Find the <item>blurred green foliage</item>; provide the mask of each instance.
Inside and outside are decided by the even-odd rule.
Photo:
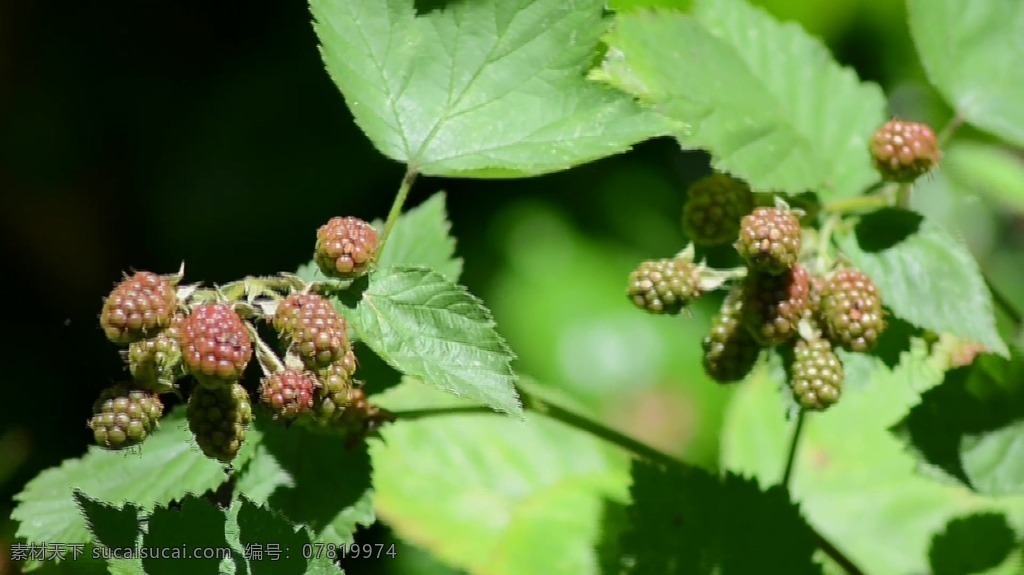
[[[142,4],[114,0],[100,4],[66,3],[51,12],[38,3],[0,3],[0,233],[6,245],[2,277],[8,288],[2,326],[9,337],[0,351],[7,391],[0,412],[0,519],[9,514],[11,496],[42,469],[83,452],[90,439],[84,424],[93,396],[124,368],[96,325],[100,300],[126,268],[172,271],[184,259],[190,281],[224,282],[244,275],[292,270],[311,255],[314,228],[332,215],[384,216],[403,168],[380,156],[353,123],[343,100],[323,70],[304,3],[256,2],[238,6],[187,0],[161,0]],[[517,369],[569,394],[625,432],[712,469],[718,460],[719,428],[731,391],[709,383],[700,368],[698,344],[716,302],[703,301],[688,318],[652,318],[636,314],[623,295],[626,273],[641,259],[671,255],[685,243],[678,221],[687,184],[708,172],[706,156],[681,152],[668,140],[646,143],[633,152],[555,175],[515,181],[420,180],[409,203],[415,205],[439,189],[446,189],[459,253],[465,260],[464,282],[487,301],[519,359]],[[1021,156],[993,145],[991,138],[964,128],[962,146],[950,151],[950,165],[917,190],[914,206],[964,238],[993,283],[1019,308],[1024,307],[1024,205],[1020,189]],[[908,31],[904,3],[890,0],[759,0],[770,11],[822,35],[839,60],[887,90],[893,115],[943,125],[951,113],[924,80]],[[387,572],[404,575],[452,572],[403,543],[396,561],[385,562]],[[6,562],[13,530],[9,524],[0,529],[0,575],[14,571]],[[984,177],[959,167],[964,153],[994,166]],[[360,534],[368,540],[390,540],[385,530],[378,525]],[[348,573],[381,572],[380,565],[345,564]]]

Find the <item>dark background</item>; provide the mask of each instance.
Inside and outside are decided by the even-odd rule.
[[[97,392],[124,373],[121,361],[97,325],[102,299],[125,269],[147,269],[167,274],[185,260],[188,281],[224,282],[246,275],[291,271],[310,258],[315,228],[333,215],[354,215],[369,219],[385,215],[404,168],[378,154],[352,122],[344,101],[322,68],[306,5],[298,1],[202,2],[195,0],[164,0],[49,3],[0,1],[0,236],[3,242],[3,344],[0,348],[4,395],[0,412],[0,547],[13,536],[13,525],[3,525],[13,495],[40,470],[82,453],[92,438],[84,423]],[[578,235],[616,243],[647,254],[670,249],[636,231],[645,225],[615,218],[623,208],[643,204],[645,214],[677,213],[685,184],[708,170],[703,155],[679,153],[673,141],[642,144],[635,152],[552,176],[514,181],[452,181],[421,178],[411,195],[411,207],[439,189],[448,189],[450,214],[466,266],[464,284],[484,295],[504,264],[503,237],[490,226],[503,212],[527,199],[545,202],[564,215]],[[812,19],[804,23],[827,35],[839,61],[855,66],[862,77],[893,88],[895,77],[919,81],[907,35],[870,10],[851,10],[839,21]],[[624,165],[650,172],[670,185],[593,194]],[[769,2],[783,15],[809,14],[805,2]],[[0,574],[8,555],[0,551]]]

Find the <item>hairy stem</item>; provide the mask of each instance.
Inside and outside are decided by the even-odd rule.
[[[418,175],[418,174],[411,166],[407,171],[403,178],[387,217],[377,250],[377,254],[381,254],[388,238],[394,226],[402,212],[403,207],[410,191]]]
[[[802,434],[805,417],[805,412],[802,408],[798,414],[795,428],[791,437],[790,443],[781,483],[788,489],[793,472],[800,438]]]
[[[910,208],[912,185],[908,183],[903,183],[898,186],[896,193],[896,205],[900,208],[909,210]]]
[[[261,369],[267,377],[272,375],[285,369],[284,363],[263,339],[259,335],[255,327],[246,321],[246,327],[254,344],[256,358]]]

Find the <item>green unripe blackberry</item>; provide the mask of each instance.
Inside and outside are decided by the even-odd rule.
[[[105,300],[100,317],[101,326],[110,341],[120,344],[129,344],[155,335],[170,325],[177,306],[177,300],[175,288],[170,281],[152,272],[140,271],[126,278],[115,287]]]
[[[273,324],[281,336],[303,361],[307,368],[313,370],[327,366],[341,359],[350,348],[345,321],[328,299],[316,294],[304,294],[296,293],[288,296],[279,303],[273,319]]]
[[[819,338],[809,342],[800,338],[796,343],[793,350],[793,359],[789,383],[794,397],[803,408],[813,410],[823,410],[837,402],[840,396],[844,377],[843,365],[827,339]]]
[[[244,442],[247,428],[252,420],[251,402],[247,391],[239,383],[210,387],[198,385],[194,388],[188,402],[186,411],[190,429],[203,453],[208,457],[227,463],[233,460]]]
[[[180,342],[180,328],[181,316],[176,316],[170,327],[151,338],[130,344],[127,354],[129,368],[136,384],[140,387],[160,392],[170,390],[177,380],[185,375]]]
[[[345,411],[352,403],[356,386],[352,378],[356,367],[355,356],[350,351],[343,359],[319,371],[318,378],[319,386],[314,394],[312,410],[306,419],[315,426],[334,427],[343,419]]]
[[[843,268],[836,271],[827,279],[822,297],[820,314],[824,323],[827,336],[834,344],[851,351],[864,352],[873,348],[886,326],[880,296],[872,280],[860,270],[853,268]]]
[[[242,375],[252,355],[252,343],[245,323],[231,307],[222,303],[198,305],[181,323],[180,336],[184,362],[188,370],[201,383],[209,385],[227,384],[237,381]]]
[[[156,393],[132,388],[124,384],[117,384],[102,391],[93,408],[93,415],[87,425],[93,432],[96,443],[102,447],[109,449],[121,449],[140,444],[146,439],[157,425],[163,411],[163,405]]]
[[[723,174],[714,174],[693,182],[689,189],[688,198],[683,210],[682,222],[684,230],[695,244],[708,246],[726,244],[736,241],[739,232],[741,219],[753,209],[754,200],[752,191],[746,183]]]
[[[736,382],[745,378],[756,363],[762,348],[740,321],[742,313],[743,297],[741,288],[734,288],[726,297],[717,315],[713,318],[710,332],[702,342],[704,370],[712,380],[722,383]]]
[[[808,314],[811,308],[810,287],[810,275],[802,265],[797,264],[780,275],[752,272],[743,281],[743,305],[741,315],[742,322],[754,338],[763,345],[770,346],[782,344],[791,339],[797,334],[800,320]]]
[[[378,232],[368,223],[356,217],[334,217],[318,229],[314,258],[319,268],[325,275],[344,279],[357,277],[365,273],[376,254],[378,243]]]
[[[312,410],[314,393],[318,384],[314,374],[310,372],[287,369],[269,376],[263,380],[260,387],[261,400],[276,417],[287,420],[293,419]]]
[[[802,247],[801,226],[797,215],[791,210],[775,207],[758,207],[742,218],[739,238],[734,245],[739,254],[744,258],[751,269],[760,272],[771,274],[781,274],[797,263]]]
[[[886,180],[904,183],[913,181],[930,170],[939,163],[941,156],[936,136],[933,130],[927,124],[894,120],[886,123],[873,134],[869,147],[875,167]]]
[[[653,314],[676,314],[701,295],[700,282],[700,270],[698,266],[683,258],[645,261],[630,274],[627,290],[627,296],[636,306]]]

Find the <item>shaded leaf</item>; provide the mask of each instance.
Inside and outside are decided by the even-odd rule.
[[[18,504],[11,516],[19,522],[18,535],[31,542],[85,543],[91,540],[84,519],[78,511],[73,494],[75,489],[114,506],[129,502],[147,510],[191,493],[201,493],[219,486],[229,477],[221,464],[203,456],[194,443],[181,407],[162,420],[159,428],[137,449],[125,452],[106,451],[94,446],[81,458],[67,460],[58,467],[48,469],[36,476],[15,499]],[[235,461],[235,465],[243,465],[259,438],[251,435]]]
[[[821,573],[821,567],[811,559],[817,545],[815,537],[782,487],[773,487],[763,492],[754,480],[727,473],[722,479],[696,467],[682,471],[661,469],[651,464],[636,462],[633,466],[632,506],[628,510],[632,527],[623,535],[622,548],[630,566],[625,573],[660,575],[693,574],[744,575],[761,572],[770,565],[772,572],[792,574]]]
[[[841,235],[838,240],[843,252],[853,264],[870,276],[878,288],[884,304],[897,316],[917,326],[940,333],[947,333],[968,341],[981,344],[994,353],[1007,356],[1008,348],[997,332],[991,297],[977,263],[963,243],[939,227],[911,212],[891,208],[877,211],[862,218],[853,234]]]
[[[1020,64],[1024,56],[1024,5],[1016,0],[990,0],[983,2],[968,0],[908,0],[909,23],[922,63],[929,78],[960,116],[975,125],[1018,145],[1024,145],[1024,102],[1019,96],[1024,83],[1024,68]]]
[[[625,500],[627,479],[624,455],[612,453],[595,438],[530,412],[524,421],[488,414],[465,414],[397,422],[382,429],[382,441],[371,442],[378,513],[399,536],[434,554],[439,560],[475,574],[505,574],[586,575],[599,573],[598,556],[594,547],[599,537],[603,499]],[[415,382],[407,382],[373,398],[391,411],[472,404]]]
[[[609,48],[601,69],[594,72],[594,77],[628,92],[661,113],[687,125],[675,135],[685,149],[708,149],[716,168],[746,179],[756,190],[798,193],[813,189],[824,198],[854,195],[877,178],[866,150],[871,133],[884,121],[885,100],[878,86],[859,82],[854,72],[836,64],[825,46],[793,24],[782,25],[767,13],[740,0],[697,0],[692,14],[652,11],[619,14],[616,27],[605,37]]]
[[[934,537],[929,554],[929,558],[933,575],[961,575],[986,572],[1004,563],[1014,550],[1016,535],[1003,514],[995,513],[980,513],[952,520],[946,526],[945,530]]]
[[[453,394],[480,401],[497,410],[519,415],[522,411],[514,385],[515,377],[510,366],[514,356],[496,330],[490,312],[479,299],[435,271],[423,268],[396,267],[377,270],[371,274],[369,287],[363,294],[355,315],[356,330],[364,342],[395,369]]]
[[[140,559],[147,575],[179,575],[184,572],[193,575],[217,575],[221,572],[220,565],[233,554],[225,538],[225,513],[207,500],[188,495],[177,505],[170,507],[157,507],[149,517],[147,533],[143,535],[142,551],[146,554]]]
[[[306,559],[315,556],[309,535],[305,530],[294,526],[279,515],[264,507],[259,506],[243,497],[241,500],[237,518],[239,538],[251,575],[305,575],[310,562]]]
[[[276,423],[267,423],[264,418],[257,420],[257,428],[263,432],[262,445],[239,478],[236,490],[258,505],[266,504],[292,522],[308,526],[317,540],[338,544],[350,543],[357,526],[371,524],[375,520],[370,483],[370,462],[364,444],[350,449],[342,435],[317,432],[298,426],[284,427]]]
[[[89,498],[80,491],[74,490],[74,498],[85,518],[87,526],[93,537],[94,542],[107,547],[130,548],[135,545],[140,535],[139,515],[141,511],[134,505],[128,502],[121,507],[111,505]]]
[[[466,177],[519,177],[561,170],[628,149],[633,143],[667,132],[665,120],[641,110],[628,96],[584,80],[597,41],[608,25],[602,14],[604,0],[580,0],[569,4],[561,0],[483,0],[448,3],[441,9],[417,15],[413,0],[311,0],[311,6],[326,68],[343,94],[359,126],[383,154],[424,174]]]

